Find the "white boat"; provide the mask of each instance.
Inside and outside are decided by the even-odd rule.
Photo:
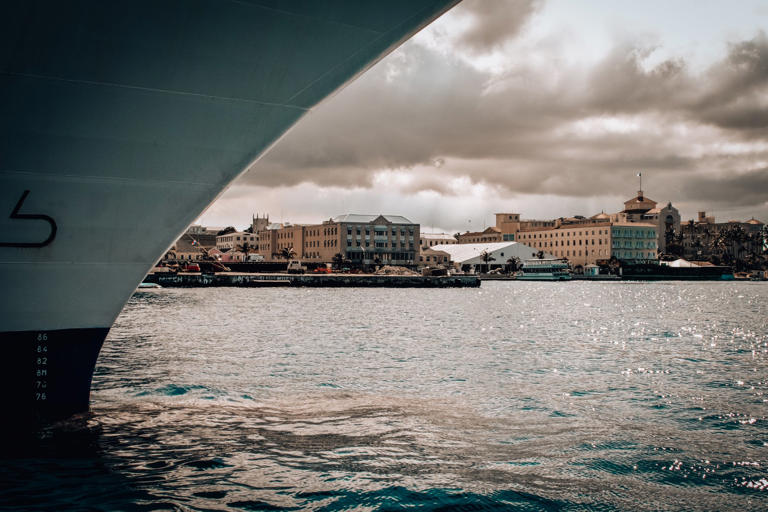
[[[111,325],[146,273],[196,217],[238,176],[245,171],[294,124],[317,105],[452,6],[459,0],[418,0],[295,2],[272,0],[137,0],[60,2],[55,0],[10,0],[3,3],[0,25],[0,278],[0,342],[5,414],[21,424],[26,418],[62,416],[87,409],[91,376],[100,347]]]
[[[516,278],[520,280],[557,281],[564,280],[571,280],[572,278],[570,269],[568,264],[565,260],[553,258],[551,259],[535,259],[525,260],[521,271]]]

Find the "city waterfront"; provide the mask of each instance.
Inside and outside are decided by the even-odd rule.
[[[44,430],[31,449],[3,460],[0,505],[30,510],[290,510],[395,509],[650,510],[765,510],[768,505],[768,395],[768,284],[757,282],[672,283],[572,282],[568,286],[538,282],[486,282],[478,289],[243,288],[165,289],[136,292],[116,321],[98,359],[89,416]]]

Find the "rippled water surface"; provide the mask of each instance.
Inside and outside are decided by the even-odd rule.
[[[472,290],[364,289],[167,289],[138,293],[128,302],[104,345],[94,378],[91,415],[51,428],[25,456],[3,460],[0,506],[52,510],[401,510],[768,510],[768,286],[764,283],[582,283],[487,282]]]

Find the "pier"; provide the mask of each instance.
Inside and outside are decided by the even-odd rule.
[[[144,283],[156,283],[163,287],[271,287],[275,286],[294,287],[381,287],[404,288],[468,288],[479,287],[481,283],[477,276],[472,275],[450,276],[413,276],[361,274],[287,274],[243,273],[153,273],[146,276]]]

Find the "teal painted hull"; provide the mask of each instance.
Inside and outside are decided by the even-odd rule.
[[[210,0],[69,1],[5,1],[0,8],[0,283],[0,330],[2,343],[29,343],[48,332],[79,332],[84,329],[108,329],[142,278],[186,227],[232,182],[311,109],[457,2],[453,0],[398,0],[376,3],[345,0],[280,2],[267,0],[218,1]],[[0,370],[27,367],[30,382],[5,388],[32,398],[32,365],[6,357]],[[81,409],[82,397],[70,398],[56,391],[45,396],[61,397],[57,412]],[[81,367],[62,363],[57,379]],[[62,344],[57,361],[70,361]],[[74,346],[70,334],[56,338]]]

